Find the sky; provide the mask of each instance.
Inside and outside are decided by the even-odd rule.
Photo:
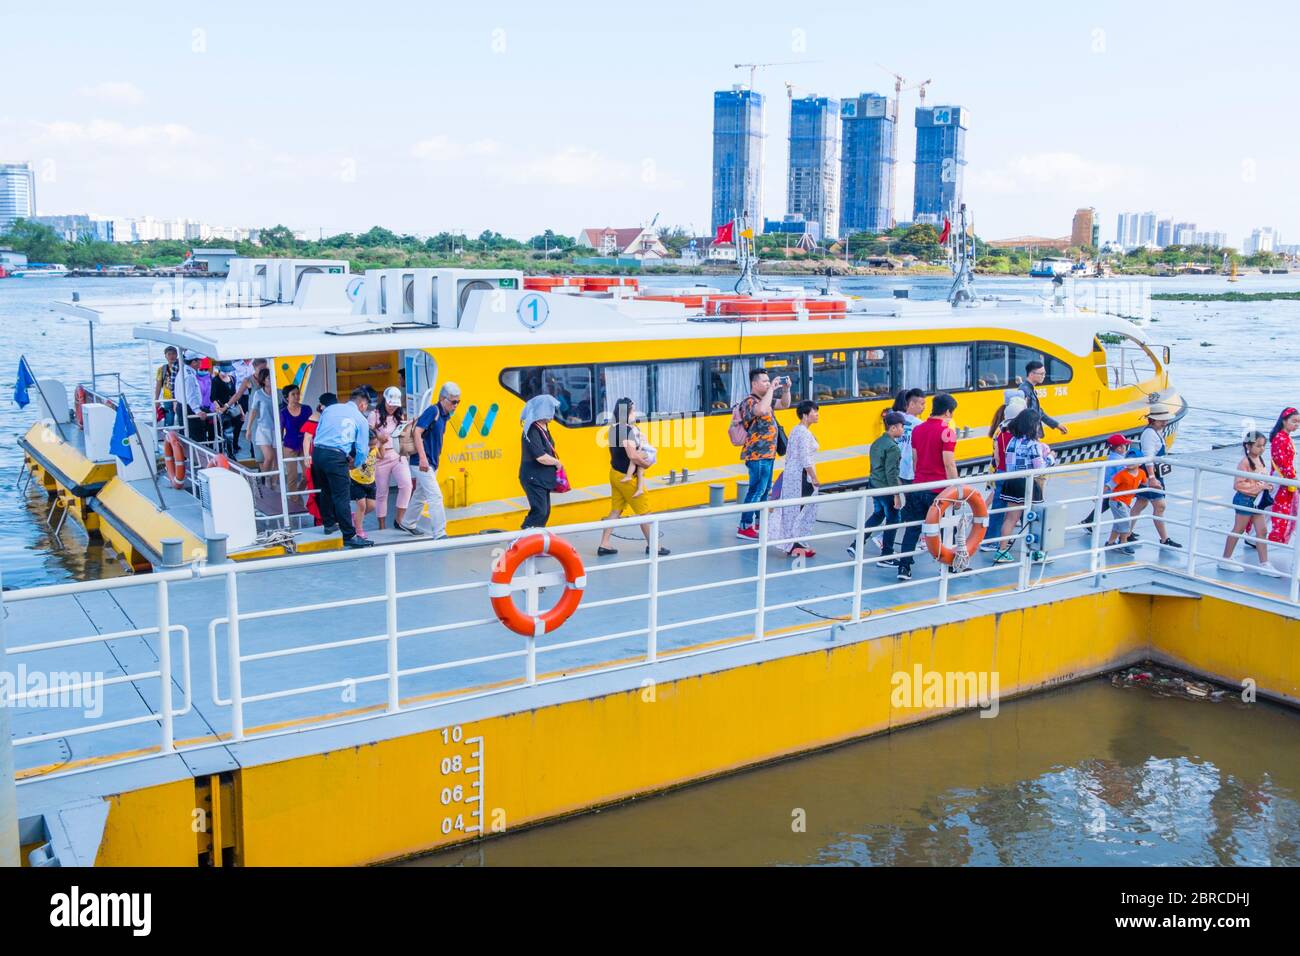
[[[523,239],[547,228],[572,236],[585,227],[667,224],[707,232],[710,209],[712,92],[749,79],[734,63],[798,61],[758,70],[754,86],[767,97],[764,213],[777,218],[785,211],[789,82],[796,96],[890,92],[895,70],[911,83],[930,78],[927,103],[961,105],[969,111],[965,197],[981,236],[1066,235],[1076,207],[1097,207],[1103,239],[1113,238],[1118,212],[1146,210],[1227,234],[1234,245],[1255,226],[1272,225],[1289,241],[1300,241],[1300,127],[1294,111],[1300,73],[1294,46],[1300,7],[1270,0],[1239,8],[1216,2],[1047,4],[753,2],[749,4],[524,2],[278,3],[22,3],[0,0],[0,161],[32,161],[36,165],[38,212],[188,218],[225,226],[285,225],[325,235],[379,226],[420,234],[491,229]],[[912,215],[915,91],[902,94],[896,217]]]

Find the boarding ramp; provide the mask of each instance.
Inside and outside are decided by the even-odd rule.
[[[1233,469],[1194,459],[1180,459],[1168,492],[1167,524],[1186,546],[1177,550],[1153,543],[1148,521],[1134,557],[1107,545],[1108,518],[1086,527],[1080,519],[1102,499],[1102,462],[1053,468],[1047,478],[1050,500],[1011,541],[1017,560],[997,566],[977,554],[969,571],[954,575],[918,547],[914,580],[900,582],[859,532],[878,489],[817,496],[820,522],[804,542],[819,552],[812,560],[789,559],[768,536],[769,516],[784,503],[763,503],[759,542],[737,541],[734,531],[740,504],[649,516],[652,537],[673,548],[671,555],[645,554],[638,518],[551,529],[583,554],[588,582],[575,616],[551,634],[523,638],[501,626],[488,601],[494,563],[518,532],[241,563],[191,563],[150,575],[5,592],[10,666],[82,674],[67,692],[96,694],[98,711],[71,717],[65,707],[14,711],[19,778],[26,782],[118,763],[183,755],[187,765],[237,764],[231,743],[426,709],[593,673],[694,656],[704,669],[711,654],[742,644],[777,646],[786,638],[820,633],[826,641],[850,640],[860,624],[913,626],[979,602],[1024,601],[1048,589],[1125,587],[1189,593],[1208,588],[1291,615],[1300,612],[1296,544],[1272,545],[1273,566],[1264,573],[1238,548],[1239,575],[1219,569]],[[548,607],[562,588],[561,580],[539,559],[517,579],[532,584],[536,605]],[[613,526],[620,555],[596,560],[595,541],[606,525]],[[1063,519],[1044,525],[1039,513],[1055,513]],[[1056,545],[1043,553],[1044,535]]]

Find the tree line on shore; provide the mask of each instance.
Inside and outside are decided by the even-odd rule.
[[[342,233],[313,240],[297,239],[290,228],[279,224],[260,230],[257,241],[209,242],[234,248],[242,256],[288,256],[347,260],[354,271],[383,267],[424,268],[446,266],[510,268],[531,271],[565,271],[576,267],[575,259],[596,255],[592,248],[579,245],[576,238],[548,229],[524,241],[487,229],[475,237],[445,231],[425,237],[398,233],[378,225],[363,233]],[[154,267],[179,265],[197,243],[179,240],[160,240],[132,243],[102,242],[86,235],[70,242],[46,225],[19,219],[0,239],[0,245],[25,254],[32,263],[62,263],[73,269],[92,269],[115,265]],[[755,238],[756,254],[763,260],[797,260],[807,265],[817,262],[859,262],[868,258],[911,259],[922,264],[943,264],[947,255],[936,228],[928,224],[912,224],[877,233],[858,233],[801,250],[795,235],[767,234]],[[1244,257],[1235,250],[1200,246],[1173,246],[1160,250],[1137,249],[1122,255],[1106,254],[1113,271],[1139,273],[1188,264],[1221,266],[1225,255],[1238,266],[1269,268],[1281,265],[1282,258],[1270,252]],[[975,236],[976,268],[983,273],[1024,275],[1042,252],[994,248]],[[698,250],[707,243],[680,225],[660,228],[657,235],[671,257],[680,257],[694,239]],[[1098,258],[1095,247],[1081,247],[1054,254],[1077,260]],[[583,271],[596,271],[600,268],[583,264]]]

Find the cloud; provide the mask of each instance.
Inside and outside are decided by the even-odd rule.
[[[680,181],[661,175],[653,158],[646,158],[639,163],[613,159],[594,149],[580,146],[568,146],[550,154],[498,165],[494,171],[506,184],[553,187],[580,186],[593,189],[609,188],[678,189],[681,185]]]
[[[141,90],[132,83],[125,81],[103,81],[94,85],[80,88],[79,93],[83,96],[107,102],[125,105],[138,105],[143,102],[144,96]]]
[[[416,158],[432,162],[447,162],[466,158],[487,156],[496,154],[499,147],[495,140],[483,139],[465,143],[455,142],[445,135],[437,135],[417,142],[411,148],[410,153]]]
[[[983,192],[998,195],[1017,195],[1029,193],[1056,193],[1062,191],[1091,194],[1104,193],[1120,188],[1131,189],[1140,182],[1141,172],[1134,168],[1115,163],[1094,160],[1069,152],[1042,152],[1017,156],[1000,167],[982,170],[968,170],[967,179],[970,186]]]
[[[197,143],[197,137],[193,130],[183,124],[167,123],[152,125],[129,126],[116,121],[96,119],[86,123],[61,121],[39,124],[39,138],[58,144],[69,145],[91,145],[133,148],[147,146],[187,146]]]

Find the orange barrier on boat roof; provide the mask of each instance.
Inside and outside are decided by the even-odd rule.
[[[617,276],[612,277],[606,276],[589,276],[584,278],[584,287],[586,291],[605,291],[613,287],[624,287],[636,289],[639,287],[637,278]]]
[[[720,302],[718,313],[725,315],[759,315],[778,314],[793,315],[795,311],[795,300],[789,299],[744,299]]]
[[[835,300],[808,300],[803,303],[805,309],[810,313],[840,313],[847,312],[847,301],[843,300]]]
[[[702,308],[706,297],[702,295],[640,295],[636,297],[637,301],[648,301],[671,302],[681,304],[689,308]]]
[[[548,291],[561,286],[567,285],[567,277],[559,276],[525,276],[523,282],[524,290],[543,291]]]

